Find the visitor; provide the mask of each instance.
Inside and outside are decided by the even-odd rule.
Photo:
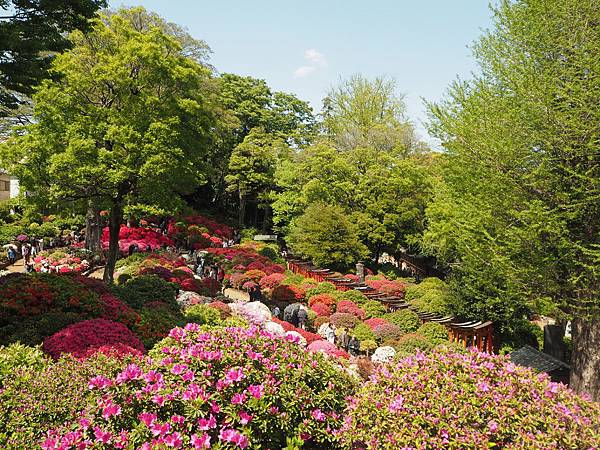
[[[349,346],[350,337],[347,332],[346,328],[342,328],[341,331],[337,337],[337,345],[344,350],[348,350]]]
[[[217,270],[215,266],[211,266],[209,272],[208,277],[214,279],[218,278],[217,277]]]
[[[14,247],[12,246],[10,246],[7,251],[7,256],[11,265],[15,264],[17,257],[17,253]]]
[[[228,247],[233,247],[235,243],[234,239],[229,239],[228,242]]]
[[[50,273],[50,269],[49,264],[46,260],[44,263],[43,261],[40,271],[42,273]]]
[[[220,283],[222,283],[225,277],[225,272],[223,268],[221,267],[218,268],[217,277],[217,281]]]
[[[335,327],[332,323],[328,323],[326,328],[325,331],[326,340],[332,344],[335,345],[336,336],[335,331]]]
[[[276,304],[272,309],[272,313],[273,317],[278,318],[279,318],[280,313],[281,313],[280,309]]]
[[[24,261],[24,267],[25,271],[27,271],[27,267],[29,263],[31,256],[31,245],[29,242],[25,242],[22,246],[21,251]]]
[[[203,254],[199,252],[197,252],[195,262],[196,260],[196,272],[198,275],[202,275],[204,269],[205,261]]]
[[[239,231],[240,230],[235,230],[234,233],[233,239],[235,244],[239,244],[241,241],[241,235]]]
[[[297,326],[302,329],[306,329],[306,322],[308,318],[307,311],[302,307],[300,307],[297,314],[298,320],[298,324]]]
[[[351,356],[356,356],[359,354],[360,350],[360,341],[355,337],[357,336],[352,336],[349,341],[348,344],[348,352],[349,352]]]
[[[130,245],[128,249],[128,255],[131,256],[139,251],[139,247],[138,246],[136,243],[134,243]]]

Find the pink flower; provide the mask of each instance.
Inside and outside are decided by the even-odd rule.
[[[242,380],[245,376],[242,368],[237,368],[239,369],[232,369],[227,372],[225,379],[225,381],[229,384]]]
[[[245,399],[246,399],[244,394],[237,393],[232,396],[231,404],[240,405],[244,403]]]
[[[99,375],[91,379],[88,385],[89,390],[90,389],[95,389],[93,388],[104,389],[112,385],[112,381],[107,378],[103,376]]]
[[[404,398],[401,394],[394,399],[394,401],[390,404],[389,409],[392,412],[397,412],[401,410],[404,402]]]
[[[100,427],[95,427],[94,430],[94,435],[96,439],[96,442],[105,444],[110,442],[112,435],[110,432],[102,430]]]
[[[247,390],[254,398],[259,399],[262,397],[264,390],[264,386],[262,385],[250,385],[247,389]]]
[[[498,424],[494,420],[490,420],[489,422],[488,420],[488,427],[492,433],[496,432],[498,428]]]
[[[209,435],[205,434],[199,437],[196,433],[191,436],[190,444],[194,446],[194,449],[201,449],[210,448],[210,439],[211,439]]]
[[[153,422],[149,428],[154,436],[162,436],[166,434],[170,431],[170,424],[168,423],[161,424],[157,422]]]
[[[117,415],[121,414],[121,408],[118,404],[111,403],[109,404],[103,408],[102,417],[106,420],[113,416],[117,416]]]
[[[320,409],[316,409],[311,412],[312,417],[316,420],[321,422],[326,420],[326,416]]]
[[[164,440],[165,444],[169,447],[177,448],[181,448],[183,441],[181,437],[181,433],[175,432],[174,433],[165,437]]]
[[[248,424],[251,420],[252,418],[253,417],[244,411],[241,411],[239,412],[240,422],[243,426],[244,425]]]
[[[147,427],[149,427],[155,422],[157,417],[156,414],[144,412],[145,413],[141,413],[138,417],[142,423],[143,422]]]
[[[215,417],[211,414],[208,419],[202,418],[198,419],[198,423],[199,429],[205,431],[216,427],[216,421]]]

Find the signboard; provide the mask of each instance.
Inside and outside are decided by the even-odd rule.
[[[277,241],[277,235],[255,235],[253,239],[256,241]]]

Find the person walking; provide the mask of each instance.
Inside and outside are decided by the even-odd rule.
[[[348,352],[349,352],[351,356],[356,356],[359,354],[360,350],[360,341],[355,337],[357,336],[352,336],[349,341],[348,346]]]
[[[335,331],[335,327],[333,324],[329,323],[325,330],[326,340],[332,344],[335,345],[336,336]]]
[[[280,308],[276,305],[275,305],[272,310],[271,312],[272,312],[273,317],[278,318],[280,317],[281,312]]]
[[[307,310],[302,307],[300,307],[298,311],[298,327],[304,330],[306,328],[306,324],[308,317]]]
[[[27,273],[28,270],[28,266],[31,258],[31,245],[29,242],[25,242],[22,246],[21,251],[24,261],[24,269]]]
[[[11,265],[15,264],[17,257],[17,253],[14,247],[12,246],[10,246],[7,251],[7,256]]]
[[[337,337],[337,342],[339,347],[344,350],[348,350],[350,338],[345,328],[342,328],[341,331]]]

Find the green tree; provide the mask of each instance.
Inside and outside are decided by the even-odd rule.
[[[437,187],[435,201],[428,211],[429,229],[425,235],[424,245],[453,267],[453,286],[463,309],[484,318],[498,319],[504,332],[509,332],[531,312],[562,313],[573,319],[573,346],[571,385],[575,390],[588,392],[600,400],[600,277],[600,202],[600,161],[598,151],[600,131],[600,35],[598,31],[600,8],[595,0],[521,0],[513,2],[502,1],[495,10],[495,28],[481,38],[475,47],[475,55],[482,72],[472,82],[454,82],[444,103],[430,106],[432,118],[431,129],[442,140],[447,153],[444,169],[444,184]]]
[[[35,123],[28,127],[24,136],[17,137],[3,148],[11,172],[18,176],[27,190],[54,200],[83,200],[110,209],[110,244],[104,278],[112,281],[118,250],[118,233],[125,209],[152,211],[172,210],[178,206],[178,194],[190,191],[201,181],[206,162],[204,157],[211,138],[210,130],[214,122],[211,103],[210,69],[183,55],[179,41],[154,25],[140,31],[131,19],[131,10],[94,21],[90,34],[75,32],[71,35],[72,49],[58,56],[53,63],[53,71],[59,76],[58,81],[45,81],[35,96]]]
[[[285,151],[285,145],[281,140],[275,139],[261,128],[254,128],[246,137],[243,142],[234,149],[229,161],[229,173],[225,178],[229,191],[237,193],[239,201],[238,214],[238,223],[241,229],[244,224],[247,198],[252,197],[258,200],[267,193],[273,184],[275,168],[278,154]]]
[[[307,207],[305,213],[294,221],[287,239],[289,245],[294,254],[311,259],[316,266],[329,267],[341,270],[347,269],[368,255],[368,250],[360,240],[356,226],[349,220],[342,207],[318,203],[313,203]]]
[[[360,147],[372,147],[380,151],[393,152],[404,156],[423,149],[423,145],[418,140],[414,132],[414,128],[406,118],[403,98],[396,93],[396,80],[378,77],[371,81],[361,75],[355,75],[350,78],[342,81],[328,93],[327,97],[323,101],[323,127],[326,135],[331,139],[339,150],[348,150]]]
[[[106,0],[82,0],[74,1],[56,0],[46,1],[0,0],[0,10],[4,13],[0,18],[0,55],[0,117],[12,116],[22,121],[22,116],[30,112],[29,108],[24,109],[29,102],[29,97],[33,94],[35,86],[48,76],[48,69],[55,54],[68,48],[70,43],[64,34],[77,29],[84,30],[88,28],[88,19],[93,17],[98,9],[106,6]]]

